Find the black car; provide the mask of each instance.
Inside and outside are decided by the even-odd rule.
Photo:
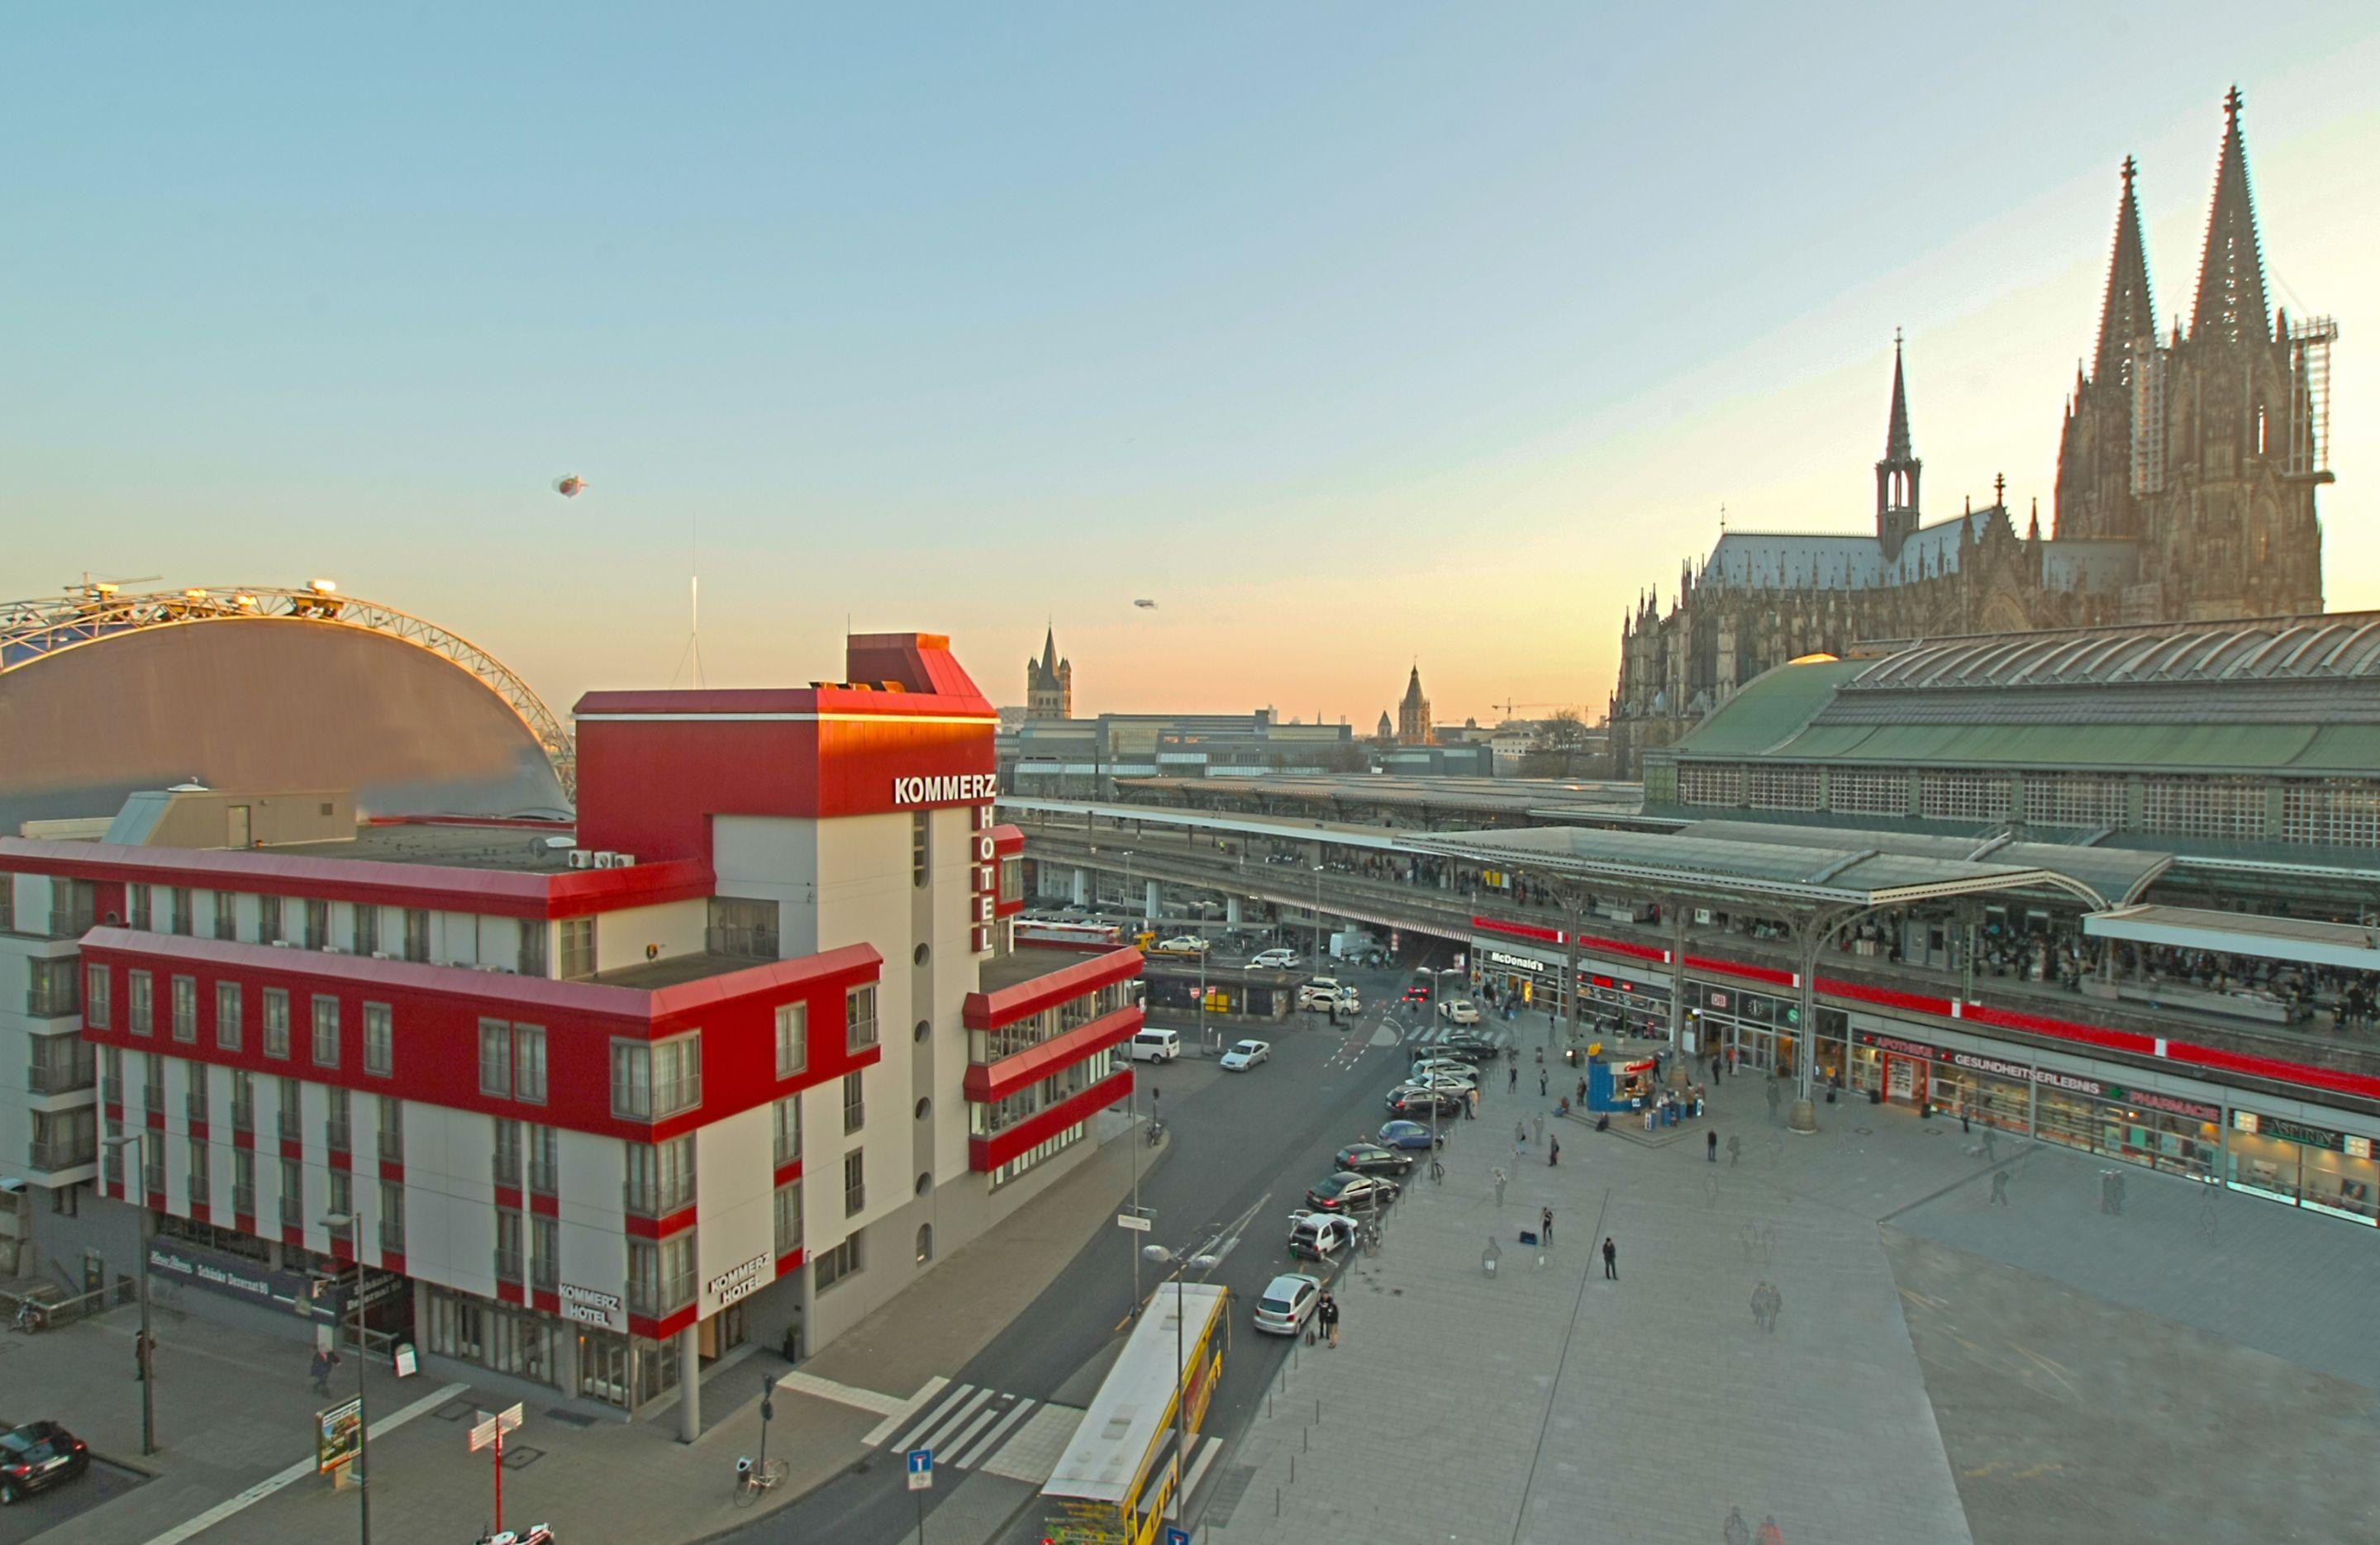
[[[1342,1148],[1333,1155],[1336,1171],[1361,1174],[1404,1175],[1414,1167],[1415,1155],[1371,1142],[1356,1142]]]
[[[1463,1096],[1450,1090],[1429,1091],[1405,1088],[1390,1093],[1386,1099],[1386,1107],[1392,1116],[1426,1119],[1433,1108],[1444,1116],[1460,1115],[1466,1105]]]
[[[1375,1209],[1394,1201],[1402,1189],[1396,1182],[1353,1172],[1340,1172],[1307,1189],[1305,1198],[1314,1209],[1333,1213],[1360,1212]]]
[[[1439,1054],[1461,1058],[1475,1064],[1494,1060],[1501,1055],[1501,1050],[1494,1042],[1484,1037],[1465,1032],[1457,1032],[1438,1043],[1433,1049]]]
[[[83,1476],[91,1466],[87,1445],[56,1422],[35,1421],[0,1434],[0,1505],[9,1504],[40,1489]]]

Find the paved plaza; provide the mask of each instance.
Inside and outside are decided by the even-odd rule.
[[[1456,1129],[1444,1188],[1421,1183],[1393,1213],[1381,1252],[1349,1272],[1342,1349],[1299,1348],[1206,1498],[1205,1538],[1227,1545],[1354,1539],[1398,1542],[1721,1542],[1731,1507],[1754,1534],[1770,1518],[1791,1545],[2368,1539],[2380,1537],[2380,1357],[2362,1322],[2380,1270],[2380,1238],[2362,1228],[2129,1168],[2125,1213],[2098,1213],[2098,1165],[2087,1156],[2002,1140],[2010,1205],[1993,1207],[1981,1134],[1868,1104],[1821,1106],[1824,1132],[1799,1138],[1774,1125],[1756,1082],[1719,1088],[1711,1126],[1742,1141],[1740,1163],[1706,1163],[1701,1131],[1656,1148],[1561,1121],[1559,1168],[1534,1143],[1514,1166],[1510,1095]],[[1517,1238],[1552,1207],[1556,1241],[1543,1257]],[[1752,1295],[1766,1281],[1780,1295],[1773,1332],[1756,1323]],[[1488,1172],[1499,1165],[1513,1173],[1500,1209]],[[1598,1246],[1615,1240],[1619,1278],[1606,1281]]]

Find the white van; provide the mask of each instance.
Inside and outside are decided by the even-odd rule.
[[[1180,1054],[1180,1039],[1177,1032],[1168,1029],[1145,1029],[1135,1035],[1131,1043],[1131,1056],[1134,1060],[1163,1063],[1176,1060]]]

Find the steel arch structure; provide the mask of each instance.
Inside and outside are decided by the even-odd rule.
[[[324,589],[264,586],[212,586],[126,595],[108,585],[90,585],[57,598],[0,603],[0,676],[71,649],[136,632],[220,622],[288,620],[334,623],[398,639],[445,659],[476,678],[504,702],[543,749],[566,796],[575,800],[575,736],[524,681],[489,651],[443,627],[388,605]]]

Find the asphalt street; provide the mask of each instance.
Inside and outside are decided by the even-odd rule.
[[[1208,1251],[1221,1257],[1210,1272],[1188,1274],[1227,1285],[1238,1298],[1225,1370],[1205,1429],[1228,1442],[1254,1412],[1289,1343],[1251,1333],[1245,1321],[1257,1290],[1291,1263],[1285,1249],[1290,1210],[1303,1205],[1304,1187],[1330,1173],[1335,1148],[1376,1132],[1387,1117],[1380,1101],[1407,1061],[1402,1048],[1370,1044],[1415,963],[1385,969],[1327,968],[1360,991],[1366,1007],[1354,1021],[1333,1029],[1322,1014],[1299,1014],[1271,1029],[1224,1031],[1225,1044],[1245,1033],[1271,1041],[1271,1060],[1245,1073],[1225,1073],[1206,1057],[1141,1068],[1144,1112],[1151,1094],[1171,1135],[1171,1151],[1141,1185],[1141,1203],[1154,1222],[1147,1235],[1110,1226],[1082,1249],[1051,1287],[965,1369],[950,1370],[953,1380],[1043,1400],[1088,1401],[1091,1387],[1067,1388],[1085,1368],[1117,1345],[1131,1324],[1136,1249],[1153,1241],[1185,1255]],[[735,1539],[750,1542],[826,1539],[868,1542],[906,1539],[917,1517],[897,1455],[880,1454]],[[1027,1506],[1006,1537],[1027,1545],[1041,1539],[1039,1508]],[[1143,1264],[1139,1285],[1144,1298],[1154,1291],[1163,1273]]]

